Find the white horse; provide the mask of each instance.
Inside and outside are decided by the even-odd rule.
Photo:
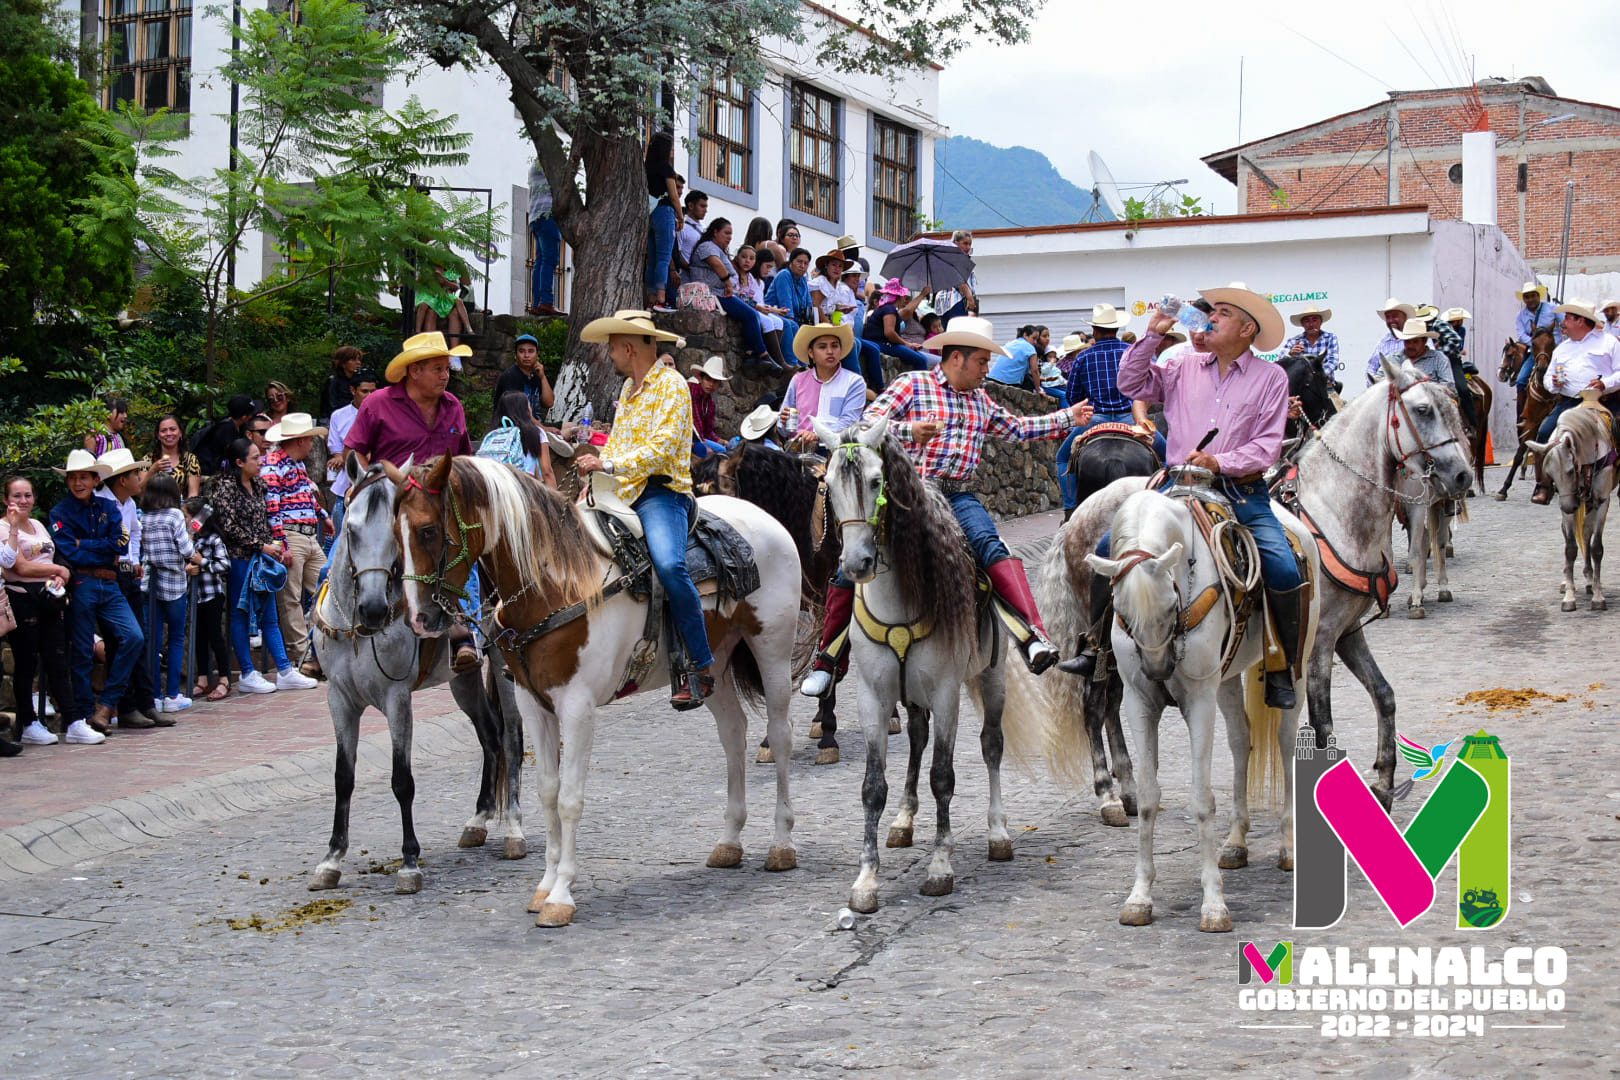
[[[465,579],[476,561],[499,594],[496,641],[518,684],[517,705],[534,737],[547,822],[546,871],[529,905],[539,926],[567,926],[575,916],[576,837],[598,708],[622,696],[668,685],[669,667],[665,647],[641,648],[647,624],[647,603],[628,590],[632,579],[593,541],[574,502],[500,463],[474,457],[445,458],[402,479],[396,518],[405,557],[405,597],[411,626],[422,636],[437,637],[447,630]],[[736,867],[742,860],[741,832],[746,818],[747,721],[739,694],[763,695],[778,779],[774,839],[764,865],[771,871],[796,867],[789,789],[791,668],[800,599],[800,565],[793,539],[783,527],[753,504],[720,495],[697,500],[700,507],[724,519],[751,545],[760,580],[758,589],[736,602],[704,601],[709,641],[715,657],[715,691],[704,700],[715,717],[726,759],[728,796],[723,834],[707,860],[710,867]]]
[[[1565,543],[1561,611],[1576,611],[1578,595],[1572,574],[1578,549],[1583,556],[1583,569],[1591,610],[1607,609],[1601,582],[1603,531],[1615,480],[1615,463],[1611,416],[1607,410],[1593,403],[1565,410],[1546,443],[1527,441],[1525,447],[1542,458],[1545,475],[1552,481],[1559,497]]]

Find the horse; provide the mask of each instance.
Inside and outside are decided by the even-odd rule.
[[[879,909],[877,828],[887,801],[886,761],[889,712],[897,701],[907,705],[910,748],[906,793],[889,835],[888,846],[910,846],[917,803],[916,783],[931,724],[935,742],[930,781],[936,804],[936,840],[921,893],[933,897],[954,891],[953,838],[950,816],[954,787],[954,750],[961,690],[965,683],[983,721],[979,744],[989,775],[988,856],[993,861],[1011,860],[1013,851],[1001,797],[1000,766],[1004,749],[1003,714],[1007,703],[1002,672],[1002,665],[1004,638],[990,606],[978,602],[976,571],[959,524],[942,494],[925,482],[897,440],[888,437],[888,420],[881,419],[840,434],[817,422],[817,435],[832,453],[826,479],[842,542],[841,568],[857,589],[850,645],[858,675],[858,702],[868,750],[861,794],[865,817],[860,870],[851,889],[849,907],[865,914]],[[1014,702],[1013,721],[1034,716]]]
[[[1498,380],[1511,385],[1523,363],[1527,352],[1533,353],[1535,361],[1527,389],[1518,391],[1516,414],[1518,445],[1503,486],[1494,496],[1497,501],[1505,501],[1510,487],[1518,472],[1525,462],[1528,442],[1536,438],[1542,423],[1557,405],[1558,398],[1545,388],[1544,377],[1556,343],[1555,335],[1550,328],[1536,329],[1529,347],[1510,338],[1504,344]]]
[[[1299,399],[1302,415],[1287,422],[1284,437],[1303,441],[1308,432],[1326,423],[1337,411],[1333,393],[1333,384],[1325,371],[1323,356],[1312,354],[1284,354],[1276,362],[1288,377],[1290,398]]]
[[[1464,426],[1468,432],[1470,450],[1474,465],[1475,483],[1467,495],[1485,491],[1484,472],[1486,461],[1487,444],[1489,440],[1489,418],[1494,402],[1494,394],[1488,382],[1478,374],[1465,372],[1466,391],[1473,395],[1474,415],[1478,419],[1476,424]]]
[[[1070,461],[1077,488],[1080,503],[1121,476],[1152,475],[1162,464],[1150,442],[1125,433],[1113,431],[1110,425],[1081,436],[1072,449]]]
[[[337,539],[328,580],[313,609],[313,634],[327,679],[327,696],[337,741],[334,824],[328,852],[313,872],[307,887],[314,892],[337,887],[348,846],[350,807],[354,786],[360,715],[369,704],[387,717],[392,744],[393,790],[400,807],[403,832],[402,866],[395,876],[398,893],[418,893],[424,884],[412,815],[414,784],[411,772],[412,691],[447,680],[457,703],[472,722],[483,751],[483,769],[475,814],[464,826],[458,847],[482,846],[491,820],[503,816],[508,826],[502,856],[515,860],[527,856],[519,803],[522,753],[521,730],[507,719],[516,715],[503,700],[493,664],[487,684],[478,670],[453,675],[442,642],[423,643],[401,618],[400,553],[393,526],[395,490],[380,464],[361,471],[352,455],[346,467],[352,485],[343,529]]]
[[[1545,474],[1551,479],[1559,498],[1564,540],[1564,565],[1561,610],[1569,613],[1578,607],[1572,572],[1578,548],[1582,555],[1584,577],[1592,611],[1607,610],[1601,583],[1604,526],[1615,481],[1615,446],[1610,413],[1593,402],[1565,410],[1546,443],[1526,442],[1527,449],[1543,457]]]
[[[457,613],[456,599],[476,562],[501,598],[493,621],[493,639],[517,681],[517,707],[535,738],[547,827],[546,870],[528,906],[540,927],[564,927],[575,919],[576,840],[598,708],[620,697],[668,684],[670,658],[638,588],[648,575],[626,571],[594,540],[578,506],[534,479],[486,458],[445,456],[433,465],[397,475],[396,527],[404,555],[405,602],[410,627],[425,638],[442,636]],[[704,701],[715,718],[726,760],[727,800],[722,836],[707,860],[710,867],[736,867],[743,861],[741,834],[747,811],[745,798],[747,723],[741,696],[764,699],[777,780],[773,843],[763,864],[768,871],[790,870],[798,863],[792,840],[793,811],[789,794],[791,662],[801,593],[799,564],[792,536],[763,510],[739,499],[709,495],[697,505],[730,525],[751,546],[759,587],[741,600],[705,599],[707,632],[715,660],[715,688]]]

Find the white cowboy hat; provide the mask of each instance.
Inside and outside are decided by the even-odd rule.
[[[1601,305],[1599,310],[1606,310],[1611,307],[1620,307],[1620,297],[1606,299]]]
[[[64,466],[60,468],[53,467],[52,471],[60,475],[66,475],[77,472],[89,472],[94,474],[100,479],[105,478],[104,468],[94,455],[87,450],[81,449],[74,449],[68,456]]]
[[[595,319],[586,325],[580,332],[580,341],[588,343],[607,343],[611,335],[650,336],[656,341],[674,342],[684,346],[684,340],[679,335],[661,330],[655,325],[651,313],[645,310],[623,309],[615,312],[614,316]]]
[[[1437,306],[1427,303],[1419,303],[1414,305],[1414,313],[1416,317],[1430,323],[1439,317],[1440,311]]]
[[[1573,314],[1587,319],[1595,324],[1601,324],[1605,321],[1601,316],[1592,301],[1576,300],[1569,300],[1555,307],[1555,314]]]
[[[563,458],[572,458],[576,453],[574,445],[563,438],[556,432],[542,428],[544,434],[551,453]]]
[[[1094,305],[1089,323],[1093,328],[1120,329],[1128,324],[1130,317],[1126,312],[1116,309],[1113,305],[1104,303]]]
[[[1394,335],[1401,340],[1408,340],[1420,338],[1434,339],[1438,337],[1437,333],[1430,331],[1426,320],[1415,318],[1409,318],[1401,329],[1393,331]]]
[[[990,320],[973,316],[959,316],[950,320],[944,333],[936,335],[924,341],[923,348],[931,350],[939,350],[952,345],[974,349],[985,349],[997,354],[1008,355],[1002,347],[991,336],[995,330]]]
[[[792,343],[792,351],[797,358],[806,363],[810,363],[809,350],[815,340],[822,337],[834,337],[839,341],[841,358],[847,355],[854,346],[854,331],[853,324],[848,322],[837,324],[817,324],[800,326]]]
[[[1282,343],[1284,336],[1284,322],[1280,313],[1268,298],[1251,290],[1242,282],[1233,282],[1223,288],[1200,290],[1200,296],[1213,306],[1224,303],[1238,308],[1255,321],[1259,329],[1252,347],[1255,352],[1268,352],[1275,349]]]
[[[397,383],[403,378],[407,369],[415,363],[440,357],[470,357],[473,351],[469,346],[459,345],[453,349],[447,346],[443,333],[434,331],[416,335],[404,341],[403,350],[390,361],[385,371],[385,380],[390,383]]]
[[[768,434],[779,422],[780,412],[767,405],[760,405],[747,415],[740,424],[740,435],[744,441],[756,441]]]
[[[1459,307],[1453,307],[1447,309],[1441,316],[1444,321],[1451,322],[1473,318],[1466,309]]]
[[[718,355],[712,355],[700,364],[693,364],[689,370],[692,375],[700,374],[719,382],[729,381],[729,377],[725,373],[725,359]]]
[[[1541,300],[1545,302],[1548,298],[1548,291],[1545,285],[1539,282],[1525,282],[1518,291],[1518,295],[1522,298],[1525,295],[1532,292],[1539,294]]]
[[[1079,333],[1072,333],[1063,337],[1058,351],[1060,356],[1067,356],[1081,351],[1085,346],[1085,339]]]
[[[274,425],[265,433],[266,442],[277,443],[307,436],[325,436],[328,428],[315,425],[311,415],[304,412],[295,412],[287,414],[279,423]]]
[[[1297,327],[1302,327],[1304,317],[1311,315],[1319,315],[1324,324],[1332,318],[1332,308],[1318,308],[1312,305],[1288,317],[1290,322]]]
[[[1410,318],[1415,316],[1415,310],[1414,305],[1400,301],[1393,297],[1389,297],[1377,311],[1378,315],[1383,315],[1392,310],[1398,310],[1403,312]]]
[[[150,467],[149,459],[135,459],[132,451],[126,448],[118,448],[108,451],[95,461],[104,481],[110,480],[127,472]]]

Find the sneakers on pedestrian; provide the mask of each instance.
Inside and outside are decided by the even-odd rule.
[[[58,736],[46,728],[37,718],[27,726],[21,734],[20,741],[27,745],[52,745],[58,742]]]
[[[45,700],[43,709],[42,716],[46,718],[54,717],[56,714],[56,709],[51,698],[47,696]]]
[[[269,694],[277,691],[278,685],[270,682],[257,671],[251,671],[240,677],[236,685],[239,693],[252,694]]]
[[[302,674],[296,669],[291,667],[279,673],[275,685],[276,689],[283,690],[299,690],[315,688],[319,685],[318,681]]]
[[[93,745],[105,742],[106,736],[95,731],[84,720],[75,720],[67,729],[63,737],[64,743]]]
[[[192,698],[178,694],[172,697],[162,699],[161,705],[163,713],[179,713],[194,706]]]

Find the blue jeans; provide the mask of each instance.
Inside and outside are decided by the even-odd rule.
[[[1057,403],[1057,407],[1061,409],[1065,409],[1069,407],[1070,403],[1065,390],[1060,388],[1042,386],[1040,391],[1043,395],[1052,399]]]
[[[950,319],[969,314],[967,303],[965,299],[961,299],[943,314],[943,318],[947,325],[947,330]]]
[[[686,564],[686,549],[695,503],[689,496],[674,492],[659,484],[649,484],[633,506],[641,522],[650,558],[668,599],[677,630],[686,647],[693,669],[700,670],[713,664],[700,597]]]
[[[155,656],[151,675],[153,688],[164,687],[163,697],[172,698],[180,695],[184,671],[187,639],[186,632],[189,593],[184,593],[179,597],[170,601],[156,600],[156,618],[150,629],[151,638],[160,646]],[[159,677],[166,662],[167,666],[166,680],[161,683]]]
[[[694,457],[702,459],[716,453],[725,453],[727,449],[725,444],[717,441],[702,439],[694,436],[692,451]]]
[[[882,364],[882,353],[876,343],[857,338],[855,345],[843,359],[842,366],[862,376],[869,388],[880,393],[887,385]]]
[[[648,292],[664,292],[668,286],[669,269],[675,246],[675,209],[662,201],[650,214],[644,285]]]
[[[1546,417],[1537,433],[1537,441],[1545,442],[1550,438],[1560,417],[1566,412],[1580,403],[1580,399],[1576,397],[1563,397],[1555,406],[1551,413]]]
[[[561,232],[552,215],[546,214],[530,222],[530,231],[535,244],[535,263],[531,275],[531,304],[538,305],[555,305],[555,277],[560,257]]]
[[[1515,380],[1515,387],[1519,390],[1527,390],[1536,361],[1534,355],[1527,353],[1527,357],[1523,363]]]
[[[1238,486],[1217,476],[1216,485],[1230,500],[1237,521],[1248,529],[1254,538],[1259,552],[1263,582],[1268,590],[1284,592],[1302,585],[1298,564],[1282,527],[1274,515],[1264,479]],[[1111,529],[1098,544],[1097,553],[1105,557],[1111,557]],[[1168,481],[1157,489],[1162,492],[1173,486]]]
[[[230,618],[230,636],[242,675],[255,671],[250,640],[248,613],[239,609],[238,605],[248,573],[248,560],[233,557],[231,561],[227,601]],[[264,646],[279,671],[287,671],[293,666],[286,652],[279,622],[274,593],[260,592],[249,602],[255,605],[256,619],[263,638]]]
[[[725,313],[741,328],[747,357],[768,357],[769,353],[761,329],[758,312],[748,303],[736,297],[728,297],[720,296],[717,291],[716,297]]]
[[[883,355],[891,356],[899,359],[908,370],[926,370],[930,365],[931,356],[905,345],[885,341],[878,343],[878,348]]]
[[[969,545],[979,566],[987,568],[997,562],[1010,558],[1010,552],[1002,540],[992,518],[975,493],[961,492],[947,496],[952,510],[963,530]]]
[[[72,581],[68,611],[71,674],[74,694],[75,719],[87,718],[98,703],[115,709],[127,690],[145,647],[145,637],[117,582],[85,577]],[[116,640],[117,648],[109,647],[106,682],[98,698],[91,687],[94,639],[98,623],[105,627],[109,641]]]

